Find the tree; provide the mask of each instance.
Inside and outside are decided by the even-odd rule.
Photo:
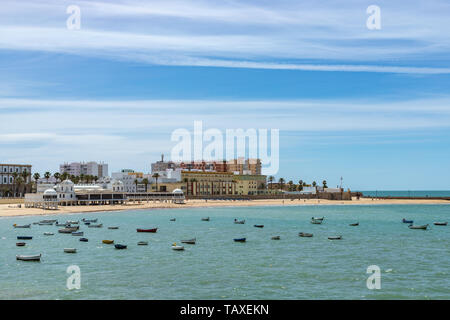
[[[293,184],[294,184],[292,180],[291,179],[288,183],[289,187],[289,191],[293,191]]]
[[[268,180],[270,187],[271,190],[273,186],[273,181],[275,180],[274,176],[270,176],[269,175]]]
[[[17,192],[17,187],[16,183],[17,183],[18,174],[17,172],[13,172],[12,174],[13,180],[13,197],[16,196]]]
[[[59,179],[60,181],[61,176],[60,173],[56,172],[53,174],[53,176],[56,180],[57,183]]]
[[[186,183],[186,195],[188,195],[189,187],[189,179],[187,178],[183,178],[183,182]]]
[[[84,183],[85,179],[85,175],[84,174],[80,174],[79,178],[81,183]]]
[[[40,174],[36,172],[33,176],[34,181],[35,179],[36,185],[37,183],[40,178]]]
[[[21,186],[24,182],[23,178],[19,175],[15,180],[17,187],[16,194],[20,197],[22,193],[20,189]]]
[[[279,178],[279,181],[278,182],[282,191],[283,191],[283,190],[285,183],[285,179],[283,178]]]
[[[322,185],[323,183],[323,187],[324,189],[327,188],[327,181],[325,180],[323,180]]]
[[[154,178],[155,178],[156,184],[156,191],[158,191],[158,178],[160,177],[159,173],[155,173],[151,176]]]
[[[134,181],[134,183],[136,188],[135,192],[137,192],[137,186],[139,182],[136,178]]]
[[[317,184],[316,181],[313,181],[312,184],[313,187],[316,187]]]
[[[51,177],[51,173],[47,171],[47,172],[44,173],[44,176],[47,182],[47,184],[50,177]]]
[[[303,186],[304,184],[303,180],[299,180],[298,185],[298,190],[301,191],[303,190]]]
[[[149,181],[147,178],[144,178],[142,181],[142,182],[145,186],[145,192],[147,192]]]

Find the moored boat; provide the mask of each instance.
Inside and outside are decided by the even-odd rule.
[[[313,237],[313,234],[311,233],[300,232],[299,235],[299,237]]]
[[[117,226],[111,226],[109,227],[108,228],[108,229],[112,230],[116,230],[120,228]]]
[[[412,220],[406,220],[404,217],[402,220],[403,223],[413,224],[414,221]]]
[[[75,231],[67,228],[62,228],[64,229],[60,229],[59,228],[58,233],[60,233],[70,234]]]
[[[42,220],[38,222],[40,223],[54,223],[58,220],[54,219],[45,219],[47,220]]]
[[[31,236],[17,236],[17,239],[20,240],[32,240],[33,237]]]
[[[176,218],[171,218],[170,221],[176,221]]]
[[[92,223],[90,222],[94,223],[98,221],[98,219],[87,219],[84,218],[80,220],[86,223],[87,222],[88,223]]]
[[[355,222],[357,223],[352,223],[348,225],[350,226],[359,226],[359,222]]]
[[[84,234],[84,232],[72,232],[72,236],[83,236]]]
[[[114,240],[102,240],[102,243],[107,244],[113,244],[114,242]]]
[[[67,253],[75,253],[77,252],[76,248],[64,248],[64,252]]]
[[[316,220],[312,219],[311,222],[313,224],[322,224],[323,220]]]
[[[102,224],[91,224],[87,226],[90,228],[100,228],[104,225]]]
[[[237,224],[245,224],[245,220],[240,220],[240,221],[236,219],[234,219],[234,223]]]
[[[55,226],[59,226],[57,227],[62,226],[62,227],[71,226],[69,224],[65,223],[60,223],[56,222]]]
[[[447,226],[447,222],[434,222],[434,225],[439,226]]]
[[[44,232],[44,235],[49,236],[54,235],[54,233],[50,232]]]
[[[200,220],[205,221],[210,221],[210,218],[208,217],[204,217],[206,218],[203,218]]]
[[[45,225],[52,225],[55,223],[53,222],[39,222],[38,225],[42,225],[40,226]]]
[[[275,236],[271,237],[271,240],[279,240],[282,238],[279,236]]]
[[[422,230],[427,230],[428,226],[428,224],[424,225],[419,225],[417,226],[411,225],[407,226],[411,229]]]
[[[254,227],[258,228],[262,228],[265,226],[263,225],[256,225],[255,223]]]
[[[88,239],[86,238],[80,238],[79,241],[84,242],[88,242]]]
[[[156,233],[158,228],[145,229],[139,228],[138,227],[137,232],[145,232],[152,233]]]
[[[184,246],[177,245],[176,243],[173,243],[171,247],[173,250],[180,251],[184,250]]]
[[[181,240],[181,243],[190,244],[196,244],[196,238],[191,238],[193,239]]]
[[[27,261],[40,261],[41,257],[41,254],[37,255],[16,255],[16,260]]]
[[[31,226],[31,224],[21,225],[13,224],[13,227],[16,228],[30,228]]]
[[[119,244],[115,244],[115,248],[118,249],[125,249],[128,247],[125,245]]]
[[[310,218],[313,220],[318,220],[323,221],[324,219],[324,217],[314,217]]]
[[[26,245],[26,243],[24,242],[17,242],[16,245],[17,246],[21,247]]]
[[[234,242],[246,242],[246,238],[236,238],[232,240],[236,241]]]
[[[79,224],[79,221],[74,221],[70,220],[65,222],[68,224]]]
[[[342,236],[338,235],[340,236],[329,236],[328,239],[331,240],[342,240]]]
[[[148,245],[148,242],[146,241],[140,241],[136,244],[139,245]]]

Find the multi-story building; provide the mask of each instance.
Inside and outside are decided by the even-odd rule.
[[[31,165],[17,164],[0,164],[0,197],[14,196],[23,196],[27,192],[31,192],[31,172],[32,167]],[[22,179],[18,180],[19,176]]]
[[[99,163],[92,161],[86,163],[84,162],[79,162],[65,163],[60,165],[60,174],[63,174],[65,172],[71,175],[77,176],[84,175],[89,175],[96,176],[99,178],[108,176],[108,164],[103,163]]]
[[[236,190],[236,183],[235,177],[233,173],[225,172],[217,172],[195,171],[182,171],[181,175],[182,181],[185,185],[184,189],[186,195],[231,195],[235,194]]]
[[[226,171],[229,172],[234,172],[232,173],[243,175],[241,174],[261,175],[261,169],[262,167],[260,159],[251,159],[237,158],[239,159],[235,159],[227,161],[226,166]]]
[[[242,175],[234,175],[236,183],[236,194],[241,195],[252,195],[267,194],[266,183],[266,175],[256,175],[244,174]]]
[[[135,172],[134,170],[128,169],[124,169],[119,172],[115,172],[111,174],[113,179],[121,181],[123,184],[125,193],[126,192],[144,192],[146,187],[142,182],[144,175],[142,172]]]

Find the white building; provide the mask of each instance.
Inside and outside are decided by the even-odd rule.
[[[89,175],[96,176],[99,178],[103,177],[108,176],[108,164],[104,163],[99,163],[92,161],[86,163],[84,162],[79,162],[65,163],[60,165],[60,174],[63,174],[65,172],[71,175],[77,176],[84,175]]]

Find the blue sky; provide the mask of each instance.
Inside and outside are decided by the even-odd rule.
[[[450,189],[450,99],[449,95],[450,81],[450,2],[442,0],[420,1],[344,1],[169,1],[18,1],[3,0],[0,12],[0,162],[31,163],[35,170],[55,172],[63,161],[95,160],[108,162],[112,171],[128,168],[146,172],[161,153],[169,154],[175,143],[169,139],[176,128],[192,130],[194,121],[201,120],[205,128],[218,128],[224,132],[228,128],[280,129],[280,169],[277,176],[290,180],[321,181],[325,179],[334,187],[343,175],[344,186],[360,190],[385,189]],[[366,7],[376,3],[381,9],[381,30],[368,30]],[[81,30],[68,30],[66,7],[75,4],[81,8]]]

